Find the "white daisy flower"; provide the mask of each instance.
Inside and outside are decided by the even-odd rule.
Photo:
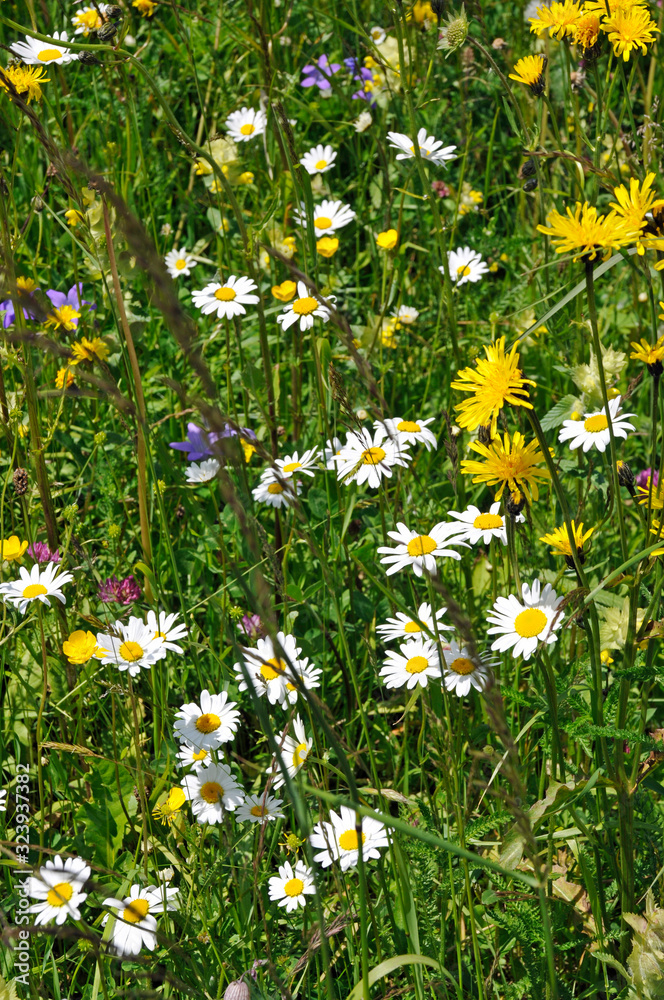
[[[334,437],[330,440],[327,440],[323,449],[319,452],[318,459],[324,463],[327,470],[333,471],[336,470],[336,462],[343,446],[339,438]]]
[[[50,598],[55,598],[66,605],[66,599],[60,588],[65,584],[71,582],[73,578],[72,574],[68,573],[57,575],[57,566],[53,563],[48,563],[42,572],[37,562],[29,571],[23,567],[19,567],[20,579],[0,584],[0,597],[5,601],[9,601],[17,607],[20,613],[24,614],[29,604],[36,600],[50,607]]]
[[[147,615],[147,626],[155,631],[153,638],[161,640],[163,648],[180,654],[184,652],[181,646],[177,645],[177,641],[187,636],[187,626],[183,623],[175,624],[180,617],[179,613],[168,614],[160,610],[158,618],[154,611],[150,610]]]
[[[609,423],[606,412],[606,407],[598,411],[584,414],[582,420],[565,420],[559,433],[558,441],[563,442],[568,441],[570,449],[574,450],[582,446],[584,453],[589,451],[594,446],[603,454],[610,442]],[[627,431],[634,431],[635,427],[626,419],[634,413],[620,413],[621,396],[608,401],[609,415],[612,425],[614,438],[627,438]]]
[[[386,436],[385,430],[382,426],[373,437],[368,429],[348,433],[345,444],[337,457],[336,464],[338,480],[347,483],[354,481],[361,485],[366,482],[371,489],[379,488],[382,476],[390,479],[394,465],[405,467],[412,458],[407,447]]]
[[[401,323],[405,325],[410,325],[414,324],[419,316],[419,311],[413,307],[410,307],[402,304],[397,311],[393,311],[392,315]]]
[[[7,809],[7,789],[0,789],[0,811],[5,812]]]
[[[86,6],[78,11],[71,19],[71,23],[74,28],[74,34],[86,37],[97,30],[101,26],[103,22],[100,14],[94,6]],[[100,11],[104,14],[105,5],[100,5]]]
[[[224,817],[224,810],[233,811],[244,801],[244,793],[229,769],[224,764],[210,764],[199,772],[185,776],[182,782],[182,787],[188,800],[192,803],[192,813],[200,824],[206,823],[215,824],[221,822]]]
[[[286,456],[282,459],[276,459],[275,462],[280,477],[284,479],[290,478],[297,473],[301,474],[305,474],[312,477],[315,475],[315,467],[318,460],[318,451],[315,449],[311,449],[304,452],[300,458],[297,451],[290,456]]]
[[[264,133],[267,123],[266,114],[261,110],[256,111],[247,107],[243,108],[230,114],[225,122],[229,136],[237,142],[246,142]]]
[[[315,888],[312,870],[301,861],[296,862],[294,869],[288,861],[278,867],[279,875],[269,878],[269,899],[277,902],[280,907],[285,907],[287,912],[291,912],[300,906],[305,907],[307,895],[315,894]]]
[[[337,156],[336,152],[331,145],[325,145],[319,144],[310,149],[302,158],[300,162],[305,168],[310,175],[325,173],[333,167]]]
[[[301,281],[297,282],[297,297],[292,302],[285,306],[282,315],[277,317],[277,321],[285,330],[299,321],[301,331],[305,331],[313,327],[314,318],[318,317],[327,322],[330,316],[330,310],[308,291],[307,286]],[[334,302],[335,296],[329,296],[329,301]]]
[[[454,146],[443,147],[443,140],[437,140],[432,136],[428,136],[426,128],[421,128],[416,136],[422,158],[438,165],[442,164],[457,157],[454,151],[458,147]],[[396,157],[397,160],[415,158],[415,149],[413,141],[408,135],[394,132],[388,132],[387,137],[390,141],[390,147],[400,150]]]
[[[458,288],[467,282],[477,283],[490,269],[479,253],[467,247],[460,248],[455,251],[448,252],[448,268],[451,280]],[[444,274],[444,269],[441,265],[438,270]]]
[[[164,259],[169,275],[174,279],[183,276],[189,276],[192,270],[197,264],[196,260],[187,252],[185,248],[179,250],[174,249],[167,254]]]
[[[267,695],[270,705],[279,703],[282,707],[296,702],[298,693],[296,680],[300,681],[307,690],[320,686],[319,678],[322,671],[310,664],[307,657],[301,657],[301,648],[297,646],[295,636],[277,632],[277,646],[283,651],[284,657],[278,651],[270,637],[259,638],[255,648],[241,647],[243,663],[256,696]],[[240,662],[234,664],[235,678],[241,691],[248,690],[248,684]]]
[[[81,890],[90,877],[91,869],[81,858],[68,858],[64,860],[57,854],[53,860],[48,860],[39,870],[38,876],[30,876],[27,880],[27,894],[39,901],[29,906],[29,912],[35,914],[35,924],[40,925],[50,923],[53,919],[57,925],[62,925],[69,916],[74,920],[81,920],[79,906],[86,900],[87,894]]]
[[[283,733],[278,742],[281,758],[290,778],[294,777],[306,763],[312,749],[313,743],[312,739],[307,739],[304,724],[299,715],[294,719],[293,728],[294,737]],[[280,787],[286,782],[276,755],[272,758],[272,771],[275,776],[273,782],[275,789]]]
[[[482,663],[478,663],[471,658],[469,651],[465,648],[461,649],[456,642],[452,641],[447,649],[443,648],[444,668],[444,673],[443,677],[445,686],[448,691],[454,691],[458,697],[465,697],[469,693],[471,686],[480,691],[484,690],[489,679],[488,668]]]
[[[418,609],[416,618],[397,611],[395,618],[388,618],[386,623],[376,626],[376,632],[384,642],[396,639],[407,640],[417,636],[428,637],[429,633],[436,635],[430,603],[422,603]],[[446,608],[442,608],[436,612],[437,625],[438,631],[453,631],[453,627],[443,623],[440,620],[446,612]],[[425,629],[429,630],[428,634]]]
[[[562,613],[558,610],[563,598],[557,598],[556,593],[548,582],[541,591],[540,580],[534,579],[531,589],[526,583],[522,585],[523,603],[514,595],[510,594],[507,598],[499,597],[493,606],[494,615],[487,615],[487,620],[495,626],[487,630],[487,635],[498,634],[499,637],[493,643],[490,649],[503,652],[511,648],[514,659],[521,654],[527,661],[535,652],[539,643],[553,644],[559,638],[554,632],[562,627],[563,619]]]
[[[380,26],[375,26],[370,29],[369,33],[371,38],[375,45],[381,45],[385,40],[386,36],[386,32]]]
[[[236,703],[228,700],[228,693],[210,694],[206,688],[201,692],[200,704],[190,703],[182,705],[175,716],[174,733],[178,739],[185,741],[199,749],[211,750],[235,738],[241,714],[236,709]]]
[[[40,41],[26,34],[24,42],[15,42],[9,48],[26,64],[30,65],[65,64],[76,60],[80,57],[64,46]],[[50,36],[62,43],[66,43],[68,39],[67,32],[56,32]]]
[[[194,772],[198,773],[212,762],[210,750],[198,748],[193,744],[183,740],[176,756],[178,767],[191,766]]]
[[[353,209],[339,200],[324,199],[319,205],[314,206],[313,213],[313,222],[317,240],[324,235],[332,234],[350,223],[356,217]],[[295,209],[294,214],[295,219],[306,228],[307,220],[306,212],[303,206],[300,210]]]
[[[396,548],[381,546],[377,551],[384,554],[380,561],[389,567],[386,571],[386,575],[391,575],[411,565],[416,576],[422,576],[425,571],[433,576],[437,575],[436,558],[448,558],[461,559],[460,553],[446,546],[451,544],[469,547],[457,538],[450,538],[453,528],[449,523],[440,522],[432,527],[427,534],[419,534],[409,529],[405,523],[397,522],[397,531],[388,531],[388,535],[398,543]]]
[[[400,652],[389,651],[379,675],[388,689],[397,689],[405,686],[409,690],[419,685],[426,688],[429,679],[437,679],[441,678],[440,658],[436,648],[435,640],[423,638],[414,638],[400,645]]]
[[[217,281],[210,282],[203,289],[192,291],[192,300],[195,307],[201,310],[202,315],[216,314],[218,319],[227,318],[246,314],[245,305],[253,305],[259,302],[259,296],[252,293],[257,289],[256,283],[248,277],[231,275],[223,284]]]
[[[428,451],[435,450],[437,446],[437,438],[427,426],[436,418],[429,418],[425,420],[404,420],[398,417],[394,417],[381,421],[375,420],[374,425],[376,430],[384,426],[387,437],[398,440],[399,444],[409,446],[417,443],[424,444]]]
[[[328,868],[336,859],[340,861],[342,872],[358,865],[360,848],[364,862],[380,857],[379,848],[387,847],[389,843],[384,824],[371,818],[358,816],[350,807],[341,806],[338,814],[331,810],[330,815],[331,822],[323,822],[316,824],[310,837],[311,845],[320,851],[313,859]],[[357,829],[358,825],[361,829],[359,839]]]
[[[118,955],[130,957],[138,955],[143,947],[152,952],[156,945],[157,916],[176,908],[172,901],[178,893],[178,888],[148,886],[144,889],[135,883],[130,889],[129,895],[122,900],[111,897],[105,899],[103,905],[116,912],[105,915],[101,923],[105,925],[111,915],[114,917],[111,942],[111,946]]]
[[[459,540],[468,541],[472,545],[477,544],[481,539],[484,545],[489,545],[492,538],[499,539],[503,545],[507,545],[505,518],[499,513],[500,507],[499,500],[491,505],[488,513],[483,513],[475,506],[470,504],[464,512],[449,511],[448,516],[458,519],[456,527],[459,533],[455,536]],[[526,518],[521,514],[514,519],[518,522],[523,522]],[[453,522],[448,522],[451,528]]]
[[[161,639],[155,635],[155,630],[135,616],[131,616],[127,624],[117,620],[112,626],[113,634],[97,633],[98,652],[94,654],[104,665],[111,664],[116,665],[120,671],[127,670],[132,677],[139,674],[141,668],[149,669],[158,661],[166,657],[166,649]]]
[[[259,485],[252,490],[252,495],[255,501],[264,503],[276,508],[287,508],[293,505],[297,495],[302,493],[302,485],[300,481],[292,478],[277,476],[275,470],[270,468],[264,471],[261,475]]]
[[[238,822],[263,823],[283,818],[282,806],[284,801],[270,794],[263,793],[259,795],[248,795],[235,813],[235,817]]]
[[[216,458],[210,458],[199,463],[193,462],[187,466],[186,473],[186,481],[191,484],[199,484],[208,482],[214,479],[220,468],[220,463]]]

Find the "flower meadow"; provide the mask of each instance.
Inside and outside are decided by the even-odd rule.
[[[662,114],[664,6],[643,0],[373,1],[328,0],[4,2],[0,8],[0,285],[0,734],[0,842],[3,876],[0,1000],[147,997],[280,1000],[661,998],[664,979],[664,606],[664,395],[664,129]]]

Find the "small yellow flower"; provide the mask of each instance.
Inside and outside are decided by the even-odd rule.
[[[541,536],[539,540],[552,547],[552,554],[565,557],[572,558],[572,549],[567,529],[565,525],[555,529],[552,533]],[[582,521],[577,527],[573,519],[571,525],[574,537],[575,546],[580,556],[582,555],[583,546],[593,533],[596,528],[592,527],[587,531],[583,531],[584,526]]]
[[[155,819],[159,819],[163,824],[170,826],[181,810],[186,801],[186,797],[185,793],[181,787],[176,786],[171,788],[165,801],[155,807],[152,814]]]
[[[239,176],[237,182],[239,184],[251,184],[254,180],[254,173],[251,171],[243,171]]]
[[[320,255],[326,258],[331,258],[337,251],[339,247],[339,240],[335,237],[324,236],[316,242],[316,249]]]
[[[212,167],[207,160],[197,159],[195,166],[195,171],[196,175],[201,176],[210,175],[213,171]]]
[[[438,18],[434,12],[431,3],[426,0],[415,0],[415,2],[406,15],[407,20],[414,20],[418,26],[422,26],[427,22],[433,24],[437,24]]]
[[[84,218],[83,213],[76,209],[70,209],[64,213],[67,223],[70,227],[74,227],[78,225]]]
[[[27,541],[21,542],[17,535],[11,535],[8,539],[0,541],[0,560],[4,560],[9,562],[20,561],[27,548],[29,543]]]
[[[36,282],[31,278],[20,276],[16,278],[16,286],[18,291],[28,294],[32,294],[37,288]]]
[[[655,509],[659,510],[664,508],[664,485],[657,487],[653,487],[652,492],[652,496],[649,504],[650,490],[650,476],[647,481],[646,487],[637,486],[637,494],[639,497],[639,505],[649,505],[651,509]]]
[[[292,236],[288,236],[283,239],[281,243],[277,248],[283,255],[289,259],[292,259],[296,251],[296,239]]]
[[[296,834],[292,832],[286,835],[285,840],[280,846],[284,847],[288,853],[297,853],[302,845],[305,843],[305,839],[299,839]]]
[[[610,654],[612,652],[608,649],[603,649],[600,655],[600,659],[603,665],[607,666],[612,664],[614,661]]]
[[[394,229],[390,229],[380,233],[376,237],[376,242],[379,248],[383,250],[392,250],[397,246],[398,238],[398,232]]]
[[[154,0],[133,0],[132,6],[136,8],[142,17],[150,17],[154,14],[157,4]]]
[[[495,273],[499,270],[499,266],[498,262],[493,261],[489,266],[489,270],[491,273]]]
[[[59,307],[54,308],[45,325],[48,327],[62,328],[68,331],[75,330],[77,325],[76,321],[82,314],[72,306],[68,305],[64,305]]]
[[[71,365],[76,365],[83,361],[94,361],[96,359],[103,362],[109,355],[110,349],[101,338],[94,338],[93,340],[83,337],[80,342],[74,344],[72,350],[74,356],[71,361]]]
[[[539,55],[532,55],[519,59],[514,66],[514,72],[509,74],[509,78],[521,83],[529,87],[534,96],[541,96],[545,89],[544,71],[546,64],[546,57]]]
[[[381,332],[381,342],[383,346],[389,349],[397,349],[398,343],[395,335],[397,331],[401,329],[401,325],[395,317],[383,321]]]
[[[63,650],[70,664],[85,664],[100,651],[96,643],[96,638],[90,631],[76,630],[70,634],[69,638],[63,644]]]
[[[662,360],[664,357],[664,337],[659,339],[653,347],[643,337],[640,342],[631,342],[632,352],[629,358],[643,362],[651,375],[658,376],[662,374],[663,368]]]
[[[18,65],[5,68],[0,67],[0,85],[4,90],[9,91],[8,83],[12,85],[14,89],[19,95],[27,93],[27,103],[32,99],[40,100],[42,96],[41,84],[50,82],[50,78],[45,77],[45,67],[33,66],[24,66]]]
[[[62,390],[65,386],[65,382],[67,388],[74,383],[74,374],[69,367],[66,367],[58,370],[55,381],[55,385],[57,389]]]
[[[625,185],[620,185],[613,189],[617,202],[610,203],[610,207],[615,210],[616,214],[622,217],[635,232],[640,232],[647,224],[646,214],[664,206],[664,200],[657,198],[656,194],[651,188],[656,175],[652,172],[647,174],[642,184],[638,178],[631,178],[629,184],[629,192]],[[645,251],[644,247],[637,238],[638,251],[642,256]]]
[[[295,282],[290,280],[286,280],[279,285],[272,286],[271,292],[274,297],[280,301],[287,302],[293,298],[297,290],[297,286]]]
[[[240,442],[243,450],[244,458],[246,463],[250,463],[249,462],[252,456],[256,451],[254,445],[247,441],[243,438],[240,438]]]

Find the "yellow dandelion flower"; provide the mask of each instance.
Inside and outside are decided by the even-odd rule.
[[[627,222],[631,229],[638,231],[642,230],[647,224],[646,214],[664,206],[664,199],[657,198],[656,194],[651,188],[656,175],[652,172],[647,174],[642,184],[638,178],[631,178],[629,182],[629,191],[624,183],[613,189],[617,202],[610,203],[610,207]],[[639,246],[640,255],[644,253],[643,246]]]
[[[69,663],[79,665],[87,663],[99,650],[94,634],[89,631],[77,630],[70,634],[69,638],[63,644],[62,648]]]
[[[645,0],[586,0],[584,11],[592,11],[607,17],[619,11],[623,11],[630,10],[637,6],[643,6]]]
[[[376,236],[376,243],[379,248],[383,250],[392,250],[397,246],[398,238],[397,230],[393,229],[388,230],[380,233]]]
[[[657,487],[653,487],[652,492],[652,497],[649,504],[649,498],[651,477],[648,478],[646,487],[637,486],[637,491],[638,501],[640,505],[649,505],[650,509],[654,509],[658,510],[664,508],[664,485]]]
[[[76,329],[78,319],[82,314],[72,306],[68,305],[64,305],[59,307],[54,308],[45,325],[49,327],[53,326],[57,329],[61,327],[67,331],[71,331]]]
[[[21,542],[17,535],[11,535],[8,539],[0,541],[0,560],[11,562],[20,560],[28,547],[28,541]]]
[[[153,817],[160,820],[162,824],[170,826],[179,813],[186,801],[186,796],[184,790],[179,786],[171,788],[165,801],[157,806],[153,809]]]
[[[659,32],[659,28],[651,18],[648,9],[640,6],[635,6],[629,9],[613,11],[602,23],[602,30],[607,32],[609,40],[613,46],[614,53],[617,57],[621,57],[627,62],[633,50],[641,49],[642,54],[646,55],[648,50],[647,45],[656,42],[654,32]]]
[[[595,258],[599,252],[619,248],[635,241],[640,231],[631,227],[627,220],[621,217],[613,210],[606,216],[598,215],[597,209],[586,202],[582,204],[577,202],[575,208],[574,215],[568,205],[565,216],[554,210],[546,217],[550,227],[538,225],[537,229],[557,242],[556,253],[577,252],[576,260],[588,255],[591,260]]]
[[[81,341],[74,344],[72,348],[73,354],[71,364],[76,365],[84,361],[94,361],[96,359],[103,362],[109,355],[110,349],[101,338],[94,338],[93,340],[83,337]]]
[[[41,84],[50,82],[50,78],[46,77],[46,69],[41,66],[26,66],[18,65],[0,69],[0,87],[9,91],[8,83],[12,85],[15,90],[19,95],[27,93],[27,103],[32,99],[40,100],[42,96]]]
[[[563,525],[552,532],[541,536],[539,540],[552,547],[552,554],[566,557],[571,559],[573,555],[571,544],[566,526]],[[573,533],[575,546],[578,551],[579,555],[582,555],[582,550],[585,543],[591,536],[595,530],[594,526],[584,533],[583,529],[585,527],[581,521],[577,527],[573,519],[571,525]]]
[[[664,358],[664,336],[654,345],[650,345],[643,337],[640,342],[631,342],[631,346],[634,350],[630,355],[631,359],[643,362],[646,366],[650,374],[654,376],[660,376],[664,370],[662,362]]]
[[[142,17],[150,17],[154,14],[157,4],[154,0],[133,0],[132,6],[136,8]]]
[[[600,24],[600,15],[595,11],[586,9],[574,25],[572,38],[574,43],[580,45],[585,49],[590,48],[596,44],[599,36]]]
[[[326,258],[331,258],[337,251],[339,247],[339,240],[335,237],[324,236],[316,242],[316,249],[320,255]]]
[[[495,497],[497,501],[507,486],[512,493],[522,491],[530,502],[539,498],[538,480],[550,480],[549,469],[540,468],[544,458],[535,439],[526,445],[524,436],[518,431],[512,437],[506,432],[502,441],[499,436],[488,445],[472,442],[470,448],[483,457],[485,461],[467,460],[461,462],[461,473],[474,476],[472,482],[498,487]]]
[[[491,437],[495,436],[498,413],[506,403],[532,409],[526,385],[535,386],[536,382],[522,377],[516,343],[509,354],[505,355],[505,337],[503,336],[493,344],[484,347],[486,358],[476,358],[476,368],[468,367],[458,372],[457,380],[451,383],[451,388],[474,394],[455,407],[459,426],[472,431],[481,426],[491,425]]]
[[[531,55],[520,59],[516,62],[513,68],[514,72],[509,74],[509,78],[528,86],[535,96],[541,96],[545,89],[544,71],[546,64],[546,57],[539,55]]]
[[[57,389],[61,390],[66,387],[67,388],[74,383],[74,374],[71,369],[71,368],[67,367],[58,370],[55,381],[55,385]]]
[[[296,283],[290,280],[286,280],[279,285],[272,286],[271,292],[274,297],[283,302],[288,302],[294,297],[297,287]]]
[[[582,13],[580,3],[575,0],[563,0],[563,2],[553,2],[550,7],[543,6],[537,9],[535,17],[529,19],[531,26],[530,30],[540,36],[544,30],[549,29],[550,36],[560,39],[573,34],[575,25]]]
[[[16,286],[19,293],[32,294],[38,287],[36,283],[32,278],[20,276],[16,278]]]

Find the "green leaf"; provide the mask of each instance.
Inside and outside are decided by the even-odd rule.
[[[309,489],[307,496],[307,501],[312,513],[317,519],[322,520],[327,519],[329,511],[327,493],[323,490],[317,487],[313,487]]]
[[[355,614],[363,621],[368,622],[373,621],[374,615],[374,602],[361,592],[357,590],[353,592],[352,603]]]
[[[572,395],[566,395],[553,406],[544,416],[541,421],[542,429],[546,431],[554,429],[562,425],[563,421],[569,418],[574,409],[574,407],[578,402],[577,398]]]
[[[368,977],[370,987],[381,979],[402,967],[408,965],[427,966],[438,972],[444,972],[436,960],[425,956],[414,954],[407,954],[394,956],[384,961],[370,971]],[[363,983],[359,981],[348,996],[346,1000],[363,1000]]]

